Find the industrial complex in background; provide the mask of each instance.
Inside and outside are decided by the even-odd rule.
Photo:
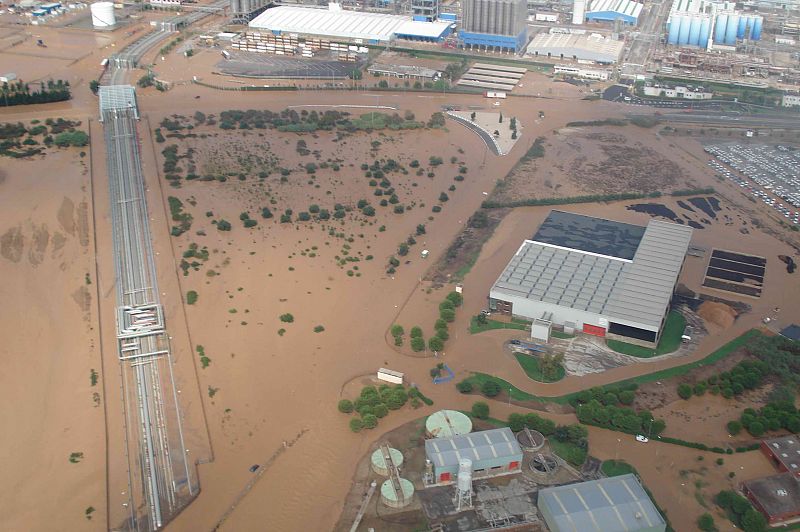
[[[752,103],[796,108],[800,103],[800,0],[753,0],[741,2],[726,0],[676,0],[657,4],[634,0],[378,0],[366,3],[349,0],[326,3],[315,1],[221,0],[211,3],[182,0],[151,0],[133,7],[104,1],[92,3],[40,3],[33,0],[22,0],[13,11],[20,21],[44,25],[68,12],[90,7],[93,29],[104,32],[118,28],[140,6],[178,11],[178,17],[157,23],[162,31],[175,31],[205,13],[223,14],[226,20],[218,26],[225,38],[202,36],[214,41],[240,64],[259,63],[246,53],[296,56],[299,60],[355,63],[358,70],[374,62],[391,67],[375,57],[383,49],[395,47],[463,53],[479,58],[497,56],[507,59],[554,65],[559,76],[600,82],[622,80],[638,82],[652,88],[636,87],[640,98],[683,99],[713,99],[715,92],[704,90],[703,85],[713,83],[781,92]],[[353,69],[328,66],[331,78],[342,77]],[[257,68],[242,75],[249,77],[271,77]],[[406,77],[401,68],[389,68],[389,76]],[[408,74],[411,79],[436,79],[429,75]],[[297,64],[288,72],[313,71]],[[697,96],[699,92],[711,94],[710,98]],[[334,53],[319,55],[320,49]]]

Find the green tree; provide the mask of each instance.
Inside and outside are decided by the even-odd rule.
[[[363,424],[364,428],[371,429],[377,427],[378,423],[378,418],[373,414],[367,414],[363,416]]]
[[[452,323],[455,319],[455,311],[451,309],[444,309],[440,311],[440,318],[449,323]]]
[[[484,325],[488,323],[488,319],[486,315],[482,313],[481,313],[476,316],[476,322],[480,325]]]
[[[484,420],[489,417],[489,405],[484,402],[480,401],[476,402],[472,405],[471,413],[473,417]]]
[[[765,428],[763,423],[759,421],[753,421],[747,428],[748,432],[754,437],[758,437],[763,435],[765,431]]]
[[[441,351],[444,347],[444,343],[442,339],[437,336],[434,336],[429,339],[428,344],[429,348],[433,351]]]
[[[476,118],[476,113],[473,111],[470,116],[470,120],[473,122],[475,122]]]
[[[388,413],[388,409],[386,405],[382,403],[378,403],[373,409],[373,413],[377,418],[381,418],[385,417]]]
[[[404,334],[404,330],[402,326],[397,324],[396,324],[391,327],[391,335],[397,337],[397,336],[401,336]]]
[[[677,391],[680,398],[685,399],[689,399],[692,395],[693,391],[691,385],[683,383],[678,386]]]
[[[713,532],[717,530],[714,521],[713,516],[709,513],[705,513],[699,517],[697,521],[697,525],[700,530],[706,532]]]
[[[357,433],[361,431],[364,427],[364,423],[361,418],[352,418],[349,423],[350,430],[355,433]]]
[[[425,340],[421,337],[412,337],[410,343],[412,350],[416,352],[422,352],[425,348]]]
[[[486,396],[491,398],[495,397],[499,394],[501,390],[500,385],[496,382],[492,380],[486,380],[481,386],[481,393]]]
[[[280,322],[291,323],[295,320],[294,319],[293,315],[289,313],[285,313],[279,316]]]
[[[767,520],[760,512],[751,507],[744,514],[741,519],[742,529],[746,532],[764,532],[767,528]]]
[[[347,413],[348,414],[353,412],[354,408],[353,402],[348,399],[341,399],[338,404],[338,410],[343,413]]]
[[[99,81],[97,80],[93,80],[91,81],[90,82],[89,87],[92,93],[96,95],[98,93],[99,89]]]
[[[472,392],[473,388],[473,387],[472,383],[466,380],[464,380],[456,384],[456,387],[459,392],[462,393],[466,394]]]
[[[198,293],[192,290],[187,292],[186,297],[187,304],[192,305],[197,301],[198,297]]]
[[[422,337],[423,333],[422,329],[418,326],[413,326],[410,332],[410,337],[413,338]]]
[[[742,428],[742,423],[737,420],[733,420],[727,423],[727,429],[730,435],[737,435],[741,432]]]
[[[450,301],[456,307],[462,306],[463,301],[463,295],[455,291],[451,291],[445,298]]]

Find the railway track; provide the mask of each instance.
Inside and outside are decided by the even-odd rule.
[[[181,510],[196,494],[189,471],[172,368],[171,353],[160,300],[145,195],[145,186],[141,166],[136,104],[130,87],[101,87],[101,114],[106,145],[111,210],[113,250],[115,259],[117,312],[116,328],[122,377],[129,484],[126,523],[124,528],[139,531],[158,530]]]

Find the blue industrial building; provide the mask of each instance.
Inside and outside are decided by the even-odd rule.
[[[594,0],[590,5],[585,15],[585,19],[590,22],[613,22],[618,20],[625,24],[634,25],[638,24],[638,18],[643,8],[643,4],[630,0]]]
[[[459,38],[462,44],[467,47],[474,47],[478,48],[512,50],[515,52],[521,51],[527,45],[527,27],[518,36],[510,36],[467,32],[463,31],[459,32]]]

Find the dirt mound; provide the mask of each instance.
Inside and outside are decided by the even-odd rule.
[[[722,328],[726,328],[731,326],[739,314],[733,308],[723,303],[709,301],[705,301],[700,306],[697,313],[703,318],[705,322],[713,324]]]

